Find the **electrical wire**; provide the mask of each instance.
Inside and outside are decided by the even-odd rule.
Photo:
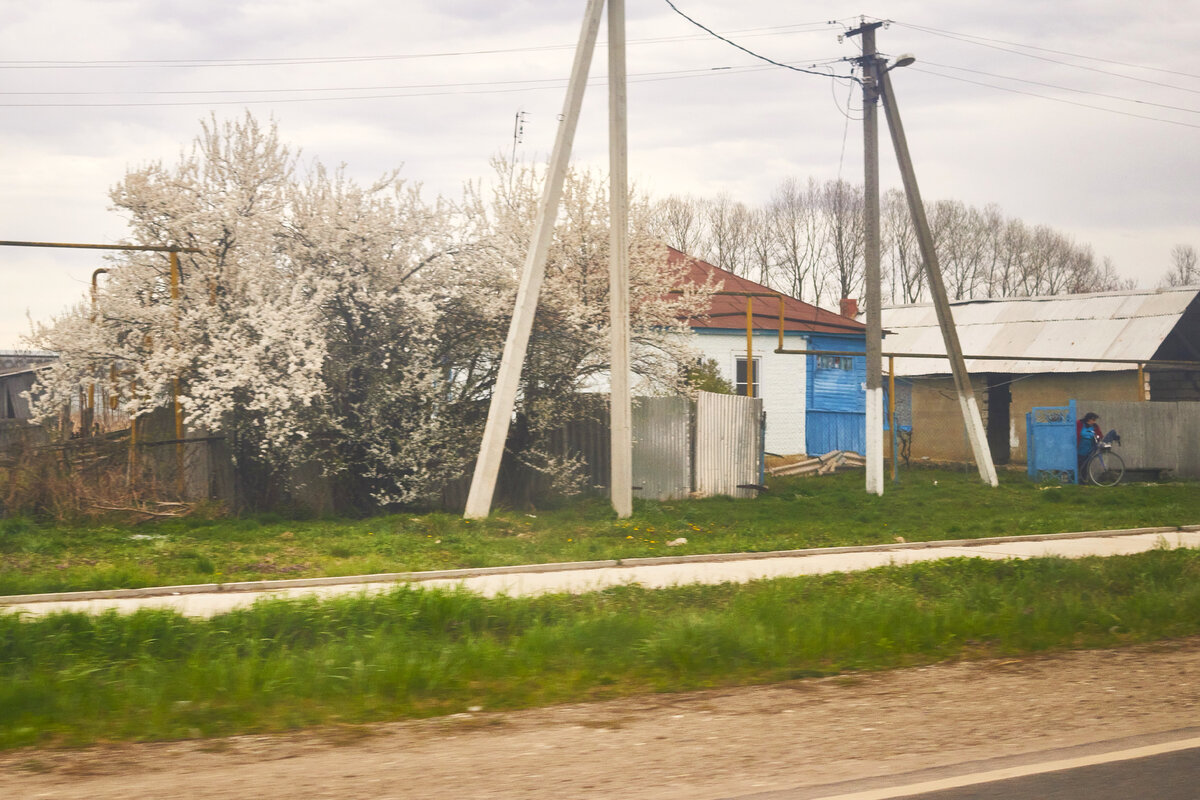
[[[538,52],[575,49],[576,44],[562,44],[468,51],[450,51],[426,53],[283,58],[118,60],[69,61],[47,60],[34,61],[0,60],[0,69],[131,69],[284,66],[354,63]],[[731,32],[749,38],[811,32],[827,29],[829,22],[814,22],[777,26],[742,29]],[[704,40],[709,37],[699,34],[683,36],[647,38],[629,40],[627,44],[632,45]]]
[[[1200,124],[1196,124],[1156,117],[1092,105],[1008,87],[996,85],[910,66],[909,70],[948,79],[1008,92],[1066,104],[1135,118],[1200,129]]]
[[[523,84],[551,84],[555,89],[565,83],[564,78],[543,78],[538,79],[420,84],[349,86],[253,89],[146,90],[39,91],[26,91],[0,92],[0,96],[93,96],[132,95],[136,96],[238,94],[281,94],[311,92],[383,91],[428,89],[469,88]],[[708,75],[717,70],[713,68],[688,69],[634,74],[631,78],[650,78],[679,76]],[[724,67],[718,70],[739,73],[753,71],[762,71],[769,68],[760,66],[745,66],[741,67]]]
[[[540,79],[542,80],[500,82],[473,84],[436,84],[411,88],[448,89],[444,91],[416,91],[400,93],[297,98],[292,97],[261,99],[248,99],[176,101],[43,103],[12,102],[0,102],[1,108],[105,108],[128,107],[178,107],[212,105],[235,105],[292,104],[318,102],[390,99],[464,95],[501,94],[563,88],[567,85],[566,79]],[[772,68],[763,66],[743,66],[667,73],[648,73],[643,76],[630,76],[629,83],[648,83],[765,71]],[[606,85],[607,77],[597,77],[588,80],[588,86]],[[542,85],[521,85],[508,88],[472,88],[515,84],[539,83],[543,81]]]
[[[854,85],[850,83],[846,84],[850,90],[849,94],[846,101],[846,110],[842,111],[841,103],[836,94],[837,88],[836,83],[831,83],[831,94],[833,98],[833,103],[838,112],[848,120],[861,121],[862,118],[853,116],[852,111],[852,99],[854,91]]]
[[[692,24],[716,38],[755,58],[775,66],[802,73],[824,77],[831,77],[861,82],[858,78],[851,75],[831,75],[811,69],[807,69],[776,61],[753,51],[721,35],[684,13],[670,0],[663,0],[677,14]]]
[[[839,183],[841,182],[843,169],[845,158],[850,122],[852,118],[849,112],[853,94],[853,86],[851,86],[846,102],[847,110],[843,115],[845,119],[837,176]]]
[[[1029,58],[1113,77],[1120,78],[1150,85],[1196,94],[1200,94],[1200,89],[1194,89],[1132,76],[1088,66],[1077,64],[1008,48],[976,40],[965,35],[953,34],[919,26],[905,25],[907,27],[940,36]],[[903,23],[896,23],[892,24],[903,25]],[[1187,73],[1178,73],[1185,76]]]
[[[933,62],[926,60],[920,62],[925,65],[951,69],[1005,80],[1009,80],[1054,89],[1121,101],[1188,113],[1200,114],[1200,109],[1194,109],[1115,95],[1099,92],[1069,87],[1017,77],[1001,75],[984,71]]]
[[[1027,44],[956,32],[936,28],[889,20],[891,24],[920,31],[953,38],[1001,44],[1092,61],[1120,66],[1200,79],[1200,74],[1187,73],[1163,68],[1125,62]]]

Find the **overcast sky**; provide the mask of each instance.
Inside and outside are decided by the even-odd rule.
[[[514,115],[527,112],[517,158],[544,161],[550,152],[585,4],[582,0],[397,0],[208,0],[3,0],[5,25],[0,26],[0,240],[118,243],[125,234],[124,219],[109,210],[107,192],[130,169],[157,160],[173,163],[211,112],[224,119],[249,111],[278,122],[284,140],[329,165],[344,164],[364,181],[396,167],[430,194],[456,195],[463,182],[488,175],[490,156],[513,154]],[[715,31],[776,61],[847,75],[860,40],[838,38],[863,16],[894,21],[876,34],[882,54],[915,53],[918,62],[892,76],[923,196],[999,206],[1007,215],[1056,228],[1113,260],[1119,272],[1150,288],[1167,272],[1173,244],[1200,246],[1200,0],[1008,0],[996,3],[902,0],[867,8],[842,2],[675,0],[679,9]],[[863,180],[860,91],[849,82],[772,67],[699,30],[660,0],[627,0],[631,178],[652,194],[726,194],[749,204],[763,203],[785,176]],[[103,262],[95,252],[0,248],[0,349],[19,347],[32,319],[46,321],[83,297],[92,270]],[[608,157],[603,29],[575,148],[574,162],[604,168]],[[884,128],[881,155],[883,188],[900,185]]]

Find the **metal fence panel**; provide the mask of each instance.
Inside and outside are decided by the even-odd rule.
[[[1200,479],[1200,402],[1190,401],[1158,402],[1124,402],[1079,400],[1076,406],[1100,416],[1100,427],[1105,431],[1115,429],[1123,439],[1116,450],[1130,470],[1170,470],[1179,478]]]
[[[1071,401],[1067,406],[1051,407],[1035,407],[1026,414],[1027,434],[1027,470],[1030,477],[1037,479],[1048,477],[1065,477],[1068,473],[1071,481],[1078,482],[1077,454],[1075,425],[1076,419],[1075,401]]]
[[[661,501],[685,498],[689,495],[691,480],[691,404],[687,397],[643,397],[633,399],[632,432],[633,436],[632,469],[636,496]]]
[[[703,496],[721,494],[742,498],[754,497],[754,489],[738,489],[738,484],[758,484],[760,479],[762,456],[762,399],[699,392],[697,398],[696,437],[696,491]]]

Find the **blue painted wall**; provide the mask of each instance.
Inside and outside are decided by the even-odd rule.
[[[820,357],[809,354],[807,366],[806,450],[809,455],[817,455],[836,450],[851,451],[865,455],[865,357],[848,357],[836,365],[822,365]],[[865,339],[862,335],[811,334],[809,347],[816,350],[865,351]]]

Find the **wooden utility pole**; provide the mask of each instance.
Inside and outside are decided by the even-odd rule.
[[[865,240],[864,265],[866,332],[865,354],[866,362],[865,455],[866,492],[878,495],[884,494],[883,443],[882,425],[883,420],[880,238],[878,135],[877,113],[879,60],[876,51],[875,32],[883,23],[864,23],[858,28],[848,32],[848,36],[862,35],[863,54],[861,58],[864,111],[864,224]]]
[[[489,412],[464,515],[468,519],[486,518],[489,513],[518,389],[549,249],[583,97],[605,0],[589,0],[576,50],[560,123],[552,153],[530,247],[525,262],[497,379],[490,403]]]
[[[887,69],[878,68],[878,75],[886,118],[902,176],[909,207],[926,270],[928,283],[951,367],[968,440],[982,480],[994,487],[998,486],[997,474],[987,443],[986,434],[960,345],[928,222],[913,168],[901,120]]]

